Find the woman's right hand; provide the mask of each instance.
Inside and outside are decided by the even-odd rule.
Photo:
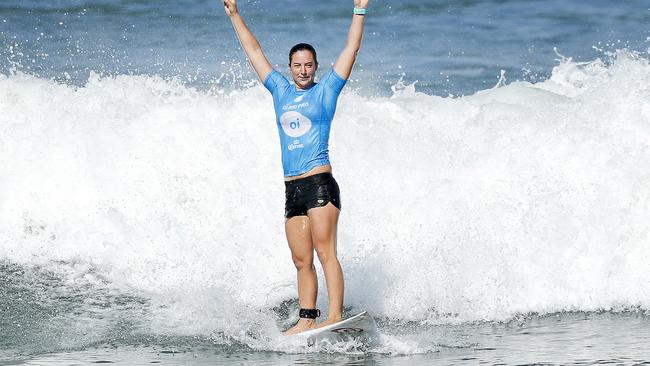
[[[354,0],[354,4],[355,8],[367,8],[369,0]]]
[[[236,15],[238,11],[237,9],[236,0],[223,0],[224,7],[225,11],[228,16],[232,16]]]

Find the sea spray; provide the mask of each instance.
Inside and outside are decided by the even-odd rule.
[[[643,56],[622,50],[606,59],[584,63],[562,60],[549,79],[539,83],[516,82],[463,97],[439,97],[404,88],[390,97],[373,97],[348,90],[342,95],[332,129],[331,158],[343,198],[338,247],[346,279],[346,304],[348,311],[368,310],[378,318],[397,323],[439,324],[486,320],[507,320],[520,314],[650,308],[650,250],[648,246],[650,206],[650,66]],[[144,301],[142,321],[133,327],[146,334],[217,335],[225,342],[266,349],[277,334],[278,308],[295,297],[295,273],[283,233],[283,191],[279,145],[270,95],[260,86],[224,93],[198,91],[174,81],[148,76],[91,77],[85,86],[73,87],[19,73],[0,77],[0,259],[25,268],[83,263],[115,290],[133,294]],[[320,286],[319,307],[326,308],[325,286]]]

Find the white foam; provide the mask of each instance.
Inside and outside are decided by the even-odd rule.
[[[417,93],[412,87],[400,90],[391,98],[370,97],[347,91],[340,99],[332,134],[331,157],[343,195],[339,250],[346,277],[346,304],[381,317],[429,323],[507,319],[519,313],[650,307],[650,131],[650,66],[643,56],[621,51],[607,60],[579,64],[565,58],[554,70],[549,80],[536,84],[518,82],[459,98],[444,98]],[[255,339],[277,337],[270,308],[295,295],[294,273],[283,231],[283,188],[278,139],[270,95],[260,86],[232,93],[208,94],[161,78],[140,76],[92,77],[85,87],[75,88],[23,74],[0,76],[0,257],[23,263],[78,259],[96,265],[110,280],[145,294],[161,305],[152,326],[166,332],[195,333],[224,332],[255,347]]]

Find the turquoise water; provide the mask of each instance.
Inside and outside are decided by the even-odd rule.
[[[408,83],[417,80],[420,90],[441,95],[469,94],[493,86],[498,81],[501,69],[506,70],[509,80],[538,81],[547,78],[557,59],[554,49],[579,61],[590,61],[608,51],[624,48],[645,52],[648,48],[650,13],[647,2],[641,0],[631,1],[434,1],[408,0],[396,4],[390,1],[378,0],[371,4],[363,47],[353,79],[370,94],[384,93],[403,76]],[[218,1],[183,0],[175,2],[98,0],[44,2],[27,0],[9,0],[0,5],[0,48],[6,56],[0,59],[0,71],[6,72],[13,66],[47,78],[84,83],[91,71],[107,74],[152,74],[178,78],[206,89],[219,79],[219,87],[241,86],[254,79]],[[350,6],[343,1],[335,4],[316,2],[306,7],[299,1],[284,0],[272,2],[245,1],[240,4],[241,10],[260,40],[272,63],[284,67],[288,48],[301,41],[310,41],[319,51],[323,66],[333,63],[343,45],[349,23]]]

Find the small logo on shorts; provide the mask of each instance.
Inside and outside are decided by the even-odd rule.
[[[320,200],[317,200],[318,204],[321,204],[325,202],[326,201],[322,199],[318,199]]]

